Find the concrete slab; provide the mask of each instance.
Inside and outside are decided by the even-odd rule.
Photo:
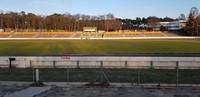
[[[52,87],[29,87],[29,88],[19,91],[13,93],[9,95],[5,95],[4,97],[32,97],[36,95],[38,95],[50,89]]]

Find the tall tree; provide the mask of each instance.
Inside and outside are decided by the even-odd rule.
[[[19,12],[9,12],[3,13],[3,11],[0,11],[0,28],[7,28],[11,30],[20,31],[53,31],[51,30],[58,31],[62,30],[75,31],[79,31],[83,30],[83,27],[96,27],[100,30],[108,30],[106,31],[115,30],[119,30],[121,25],[121,21],[116,19],[113,14],[109,13],[104,15],[94,16],[78,14],[72,15],[70,13],[60,14],[57,13],[45,16],[37,15],[33,13],[26,13],[23,11]]]
[[[150,28],[153,28],[159,25],[160,19],[158,17],[154,16],[151,16],[147,18],[147,23]]]
[[[0,27],[2,30],[3,26],[3,17],[4,15],[3,10],[0,10]]]
[[[196,30],[198,37],[200,34],[200,16],[199,14],[196,18]]]
[[[165,18],[162,19],[161,17],[160,21],[163,22],[171,22],[175,20],[169,17],[165,17]]]
[[[178,20],[186,20],[186,16],[184,14],[180,14],[180,17],[179,15]]]
[[[189,14],[188,19],[187,26],[185,28],[188,32],[190,35],[198,35],[198,34],[195,29],[197,28],[196,16],[197,17],[199,15],[198,10],[196,7],[192,7]]]

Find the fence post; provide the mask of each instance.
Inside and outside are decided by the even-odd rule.
[[[128,67],[128,63],[129,62],[125,61],[125,69],[129,68]]]
[[[101,72],[104,72],[103,71],[103,61],[101,59]],[[101,83],[103,80],[103,74],[101,73]]]
[[[77,68],[80,68],[79,61],[78,59],[77,62]]]
[[[101,60],[101,67],[103,67],[103,60]]]
[[[176,65],[176,86],[178,86],[179,82],[179,62],[177,60]]]
[[[37,81],[35,79],[35,70],[36,69],[32,68],[32,72],[33,82]]]
[[[69,67],[67,67],[67,82],[69,85],[69,76],[70,78],[69,73]]]
[[[53,60],[53,68],[56,68],[56,62],[57,61]]]
[[[140,69],[138,65],[137,74],[137,84],[139,87],[140,83]]]
[[[32,67],[32,61],[30,59],[30,67]]]
[[[150,69],[153,69],[153,61],[150,61]]]
[[[41,80],[39,78],[39,69],[37,69],[35,70],[36,74],[36,81],[37,81]]]

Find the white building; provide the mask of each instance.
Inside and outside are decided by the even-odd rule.
[[[164,27],[168,30],[179,30],[186,26],[186,22],[188,21],[184,20],[177,20],[179,21],[165,22],[160,22],[160,23],[159,27],[163,26]]]
[[[0,29],[0,32],[4,32],[4,29]]]

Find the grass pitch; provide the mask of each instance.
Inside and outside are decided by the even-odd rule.
[[[189,54],[193,53],[198,54],[200,53],[200,40],[4,40],[0,41],[0,54],[4,55],[9,54],[21,54],[48,55],[53,55],[72,54],[103,54],[154,54]]]

